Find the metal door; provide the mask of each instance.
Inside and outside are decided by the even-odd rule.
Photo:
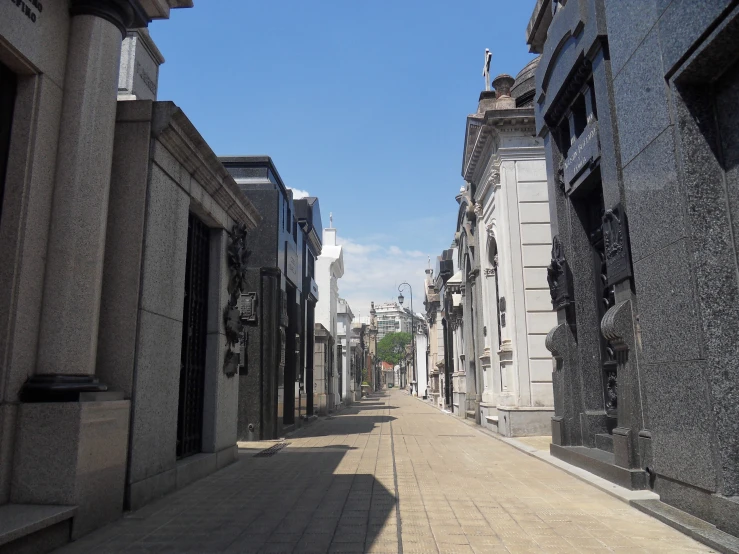
[[[188,240],[186,264],[185,293],[181,358],[177,440],[177,457],[182,458],[201,452],[204,387],[207,327],[207,311],[210,229],[194,215],[190,213],[188,228]]]

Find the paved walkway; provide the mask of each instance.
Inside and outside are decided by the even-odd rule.
[[[134,552],[159,553],[335,552],[440,553],[606,552],[643,553],[713,552],[706,547],[570,475],[486,435],[398,390],[361,401],[336,416],[318,421],[288,438],[289,445],[271,457],[253,457],[258,450],[243,449],[236,463],[58,551],[65,554]]]

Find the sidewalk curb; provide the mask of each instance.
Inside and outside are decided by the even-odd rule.
[[[480,433],[503,443],[559,469],[578,479],[596,488],[679,531],[689,537],[724,554],[739,554],[739,538],[724,532],[707,522],[662,502],[658,494],[643,490],[633,491],[617,485],[556,458],[550,454],[515,439],[498,435],[470,421],[458,417],[426,401],[418,399],[424,404],[472,428]]]

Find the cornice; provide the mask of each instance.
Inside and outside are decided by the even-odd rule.
[[[90,15],[104,19],[115,25],[121,33],[122,37],[126,37],[127,29],[134,28],[146,27],[149,21],[148,15],[138,0],[71,0],[69,11],[71,16]]]
[[[467,124],[464,163],[462,175],[466,181],[475,182],[474,178],[478,168],[478,163],[486,149],[493,148],[497,152],[498,148],[494,148],[494,140],[501,135],[513,133],[536,136],[536,128],[534,107],[525,108],[516,108],[487,110],[482,114],[468,115]],[[472,124],[481,127],[473,143],[469,144],[469,129]]]
[[[172,102],[153,102],[152,136],[161,142],[182,166],[202,185],[204,189],[223,210],[235,221],[246,225],[249,230],[253,229],[258,225],[262,218],[252,203],[244,194],[218,158],[181,109]]]

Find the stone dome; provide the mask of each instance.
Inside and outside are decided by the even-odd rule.
[[[517,107],[527,107],[533,105],[533,101],[535,93],[536,84],[535,79],[535,73],[541,58],[540,56],[534,59],[523,68],[515,78],[515,83],[511,90],[511,95],[516,101]]]

